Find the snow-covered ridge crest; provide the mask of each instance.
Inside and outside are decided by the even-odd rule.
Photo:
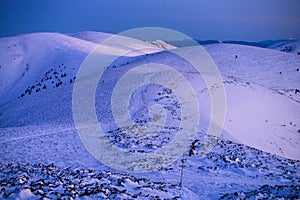
[[[168,50],[178,48],[174,46],[170,44],[169,44],[162,40],[156,40],[154,41],[149,41],[147,42],[158,47],[164,49]]]
[[[12,37],[0,38],[0,104],[16,98],[26,91],[27,87],[42,79],[47,71],[51,70],[60,70],[59,66],[64,65],[64,71],[68,76],[68,81],[76,75],[77,70],[84,59],[88,54],[92,50],[102,41],[115,35],[97,32],[81,32],[81,33],[70,35],[66,35],[59,33],[39,33],[25,34]],[[111,44],[110,46],[105,46],[107,54],[115,54],[120,49],[131,51],[131,49],[141,49],[141,52],[134,52],[125,56],[136,56],[140,54],[157,52],[165,49],[163,49],[158,47],[136,39],[123,36],[118,36],[118,43]],[[65,81],[59,80],[57,82],[63,82]]]

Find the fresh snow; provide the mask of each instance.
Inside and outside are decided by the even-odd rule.
[[[76,76],[78,68],[89,52],[95,48],[98,43],[108,38],[108,34],[84,32],[73,35],[73,37],[57,33],[37,33],[21,35],[14,37],[1,38],[0,41],[0,97],[0,103],[4,103],[15,98],[25,91],[29,85],[33,85],[45,78],[45,73],[49,70],[55,70],[60,73],[62,70],[70,77]],[[156,52],[164,50],[164,49],[158,47],[142,41],[122,36],[118,36],[115,43],[107,47],[104,44],[103,48],[107,48],[105,52],[109,55],[113,55],[120,49],[127,50],[132,54],[127,54],[126,56],[143,54]],[[62,80],[58,76],[58,82],[68,83],[70,80]],[[134,51],[131,49],[140,49],[140,52]],[[97,37],[98,39],[93,39]]]
[[[120,172],[104,165],[90,155],[82,143],[75,128],[72,113],[72,90],[79,66],[88,53],[100,42],[110,37],[111,34],[92,32],[83,32],[75,34],[65,35],[58,33],[35,33],[0,39],[0,156],[0,198],[18,199],[47,198],[126,199],[130,198],[151,199],[211,199],[244,198],[248,199],[263,198],[299,198],[300,144],[300,93],[296,93],[296,89],[300,89],[300,59],[298,55],[274,50],[235,44],[214,44],[204,46],[219,68],[226,89],[226,116],[221,138],[215,138],[216,146],[204,157],[200,156],[205,145],[202,141],[209,123],[211,111],[209,93],[203,81],[189,63],[164,49],[171,47],[162,41],[147,42],[125,37],[119,37],[116,43],[104,47],[108,55],[113,55],[120,50],[136,48],[143,49],[139,52],[133,52],[117,60],[110,66],[98,86],[95,99],[97,115],[109,139],[118,146],[127,150],[145,152],[153,151],[167,145],[177,132],[180,119],[180,108],[175,93],[161,86],[146,85],[137,90],[131,97],[129,109],[133,119],[142,126],[149,119],[148,108],[154,103],[158,103],[165,107],[169,123],[164,126],[161,132],[150,137],[136,138],[132,133],[134,129],[121,129],[111,125],[110,102],[109,95],[120,76],[130,69],[145,63],[161,63],[172,67],[185,76],[196,90],[199,101],[201,118],[199,132],[194,141],[185,153],[183,180],[183,188],[179,186],[181,158],[158,171],[147,173],[128,173]],[[171,52],[182,52],[197,56],[195,47],[171,49]]]
[[[148,41],[149,44],[150,42],[150,44],[158,46],[158,47],[166,50],[175,49],[176,47],[165,42],[161,40],[158,40],[154,41]]]
[[[299,55],[300,55],[300,41],[298,40],[287,40],[289,41],[279,42],[274,44],[268,47],[268,48],[273,49],[274,49],[285,52],[292,53]]]

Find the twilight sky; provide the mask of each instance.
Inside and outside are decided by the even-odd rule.
[[[54,32],[71,33],[88,30],[116,33],[129,29],[148,26],[164,27],[176,30],[186,34],[196,39],[240,40],[255,41],[271,39],[278,39],[293,38],[300,39],[300,0],[185,0],[84,0],[0,0],[0,37],[15,35],[23,33],[36,32]]]

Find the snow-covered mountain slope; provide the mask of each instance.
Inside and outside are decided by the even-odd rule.
[[[278,52],[278,51],[240,45],[226,44],[214,44],[205,47],[216,63],[225,79],[228,79],[228,83],[234,83],[226,85],[228,102],[225,129],[237,139],[244,139],[242,142],[256,148],[291,158],[299,158],[296,151],[299,146],[299,134],[296,134],[300,124],[299,119],[299,93],[295,94],[300,84],[300,73],[297,69],[300,62],[300,58],[296,55]],[[2,84],[7,88],[11,84],[12,91],[20,91],[19,87],[23,87],[27,84],[28,93],[36,93],[46,88],[56,88],[60,82],[64,85],[72,83],[76,75],[77,69],[84,57],[91,49],[95,47],[94,43],[88,42],[60,34],[41,33],[21,36],[16,37],[20,40],[19,46],[26,46],[30,49],[22,59],[21,64],[16,62],[14,66],[1,68],[3,77],[1,81],[6,81],[10,84]],[[171,54],[165,53],[160,53],[153,56],[144,56],[148,62],[160,63],[173,66],[184,74],[191,73],[188,65]],[[77,35],[79,37],[92,39],[97,38],[105,39],[108,34],[84,32]],[[25,71],[22,68],[24,62],[33,63],[35,64],[27,64],[34,67],[28,67],[28,72],[21,76],[24,78],[16,78],[14,72]],[[23,118],[17,119],[7,117],[3,124],[4,125],[12,126],[20,120],[25,120]],[[193,47],[188,47],[174,50],[193,53]],[[199,94],[206,86],[201,83],[193,83],[198,85]],[[292,134],[288,138],[280,139],[282,132]],[[60,63],[57,68],[47,68],[55,63]],[[38,53],[41,55],[31,59],[26,58]],[[131,66],[130,57],[126,60],[127,66]],[[207,109],[210,105],[205,105],[202,110],[208,112]],[[15,41],[15,38],[3,38],[9,41]],[[70,96],[62,102],[71,102]],[[71,119],[71,110],[65,113],[69,113],[67,119]],[[60,118],[64,119],[65,114],[52,118]],[[145,61],[134,61],[136,65],[140,64]],[[8,57],[12,55],[7,53],[1,59]],[[48,47],[40,49],[41,43]],[[282,145],[291,140],[291,145]],[[138,41],[138,45],[144,44],[142,41]],[[59,96],[63,96],[71,92],[66,92]],[[48,51],[51,51],[50,56],[46,56]],[[39,114],[44,109],[37,109]],[[133,39],[128,39],[131,45]],[[35,44],[32,48],[29,44]],[[56,116],[54,113],[48,116]],[[192,75],[189,80],[193,81]],[[55,107],[50,103],[50,107]],[[8,89],[2,92],[6,93]],[[55,97],[49,97],[50,100]],[[73,52],[69,50],[73,48]],[[119,66],[120,73],[122,71]],[[36,83],[31,85],[28,83]],[[44,110],[52,110],[50,108]],[[23,123],[28,124],[28,121]],[[146,42],[145,46],[148,47]]]
[[[296,67],[300,60],[297,56],[276,51],[260,48],[226,44],[220,45],[207,46],[206,48],[217,64],[224,78],[227,95],[227,111],[226,122],[224,128],[231,136],[244,144],[251,146],[264,151],[289,158],[300,159],[298,152],[300,145],[300,137],[298,131],[300,128],[300,120],[299,93],[292,95],[288,93],[282,93],[282,91],[294,91],[300,84],[299,76]],[[71,98],[71,91],[69,87],[65,87],[61,90],[46,91],[40,95],[48,96],[46,101],[43,97],[39,102],[40,97],[33,101],[31,98],[21,98],[20,101],[16,101],[2,107],[3,113],[3,117],[2,126],[13,126],[19,124],[59,123],[63,121],[65,123],[72,123]],[[203,93],[206,87],[203,82],[197,80],[197,76],[193,74],[189,65],[175,56],[166,52],[162,52],[151,56],[144,56],[144,58],[125,65],[116,66],[118,69],[118,74],[122,74],[124,70],[146,62],[159,63],[172,66],[182,73],[187,75],[192,84],[197,86],[199,96],[208,98],[209,93]],[[24,103],[33,105],[25,109],[28,113],[34,104],[36,111],[31,113],[31,117],[16,117],[15,115]],[[209,101],[198,102],[201,106],[202,115],[207,117],[210,116]],[[195,48],[191,47],[177,49],[173,51],[183,51],[193,53]],[[105,88],[110,88],[114,85],[109,83],[105,83]],[[118,75],[114,72],[113,76],[109,79],[117,79]],[[62,99],[53,101],[57,95]],[[107,104],[109,102],[103,101],[99,106]],[[106,97],[101,97],[99,102],[101,102]],[[46,115],[45,109],[49,113]],[[14,112],[11,111],[14,106]],[[42,105],[42,109],[38,108]]]
[[[212,57],[222,74],[226,76],[233,76],[251,82],[258,84],[271,89],[296,89],[299,85],[300,80],[299,76],[300,72],[299,70],[300,56],[295,55],[268,49],[241,45],[227,44],[217,44],[215,45],[208,45],[204,47]]]
[[[79,67],[84,59],[92,49],[94,49],[98,43],[113,35],[94,32],[83,32],[72,35],[73,37],[57,33],[37,33],[21,35],[14,37],[0,38],[0,105],[19,96],[28,94],[34,92],[38,92],[44,88],[56,87],[62,84],[68,84],[73,81]],[[157,52],[165,49],[163,49],[142,41],[122,36],[118,36],[115,43],[106,48],[106,53],[114,55],[120,49],[131,51],[133,49],[141,49],[140,52],[135,51],[130,54],[135,56],[140,54]],[[43,84],[50,79],[50,83]],[[125,56],[131,56],[129,54]]]
[[[297,150],[300,149],[300,136],[298,131],[300,130],[300,93],[295,93],[300,86],[300,72],[297,70],[300,65],[300,58],[295,55],[262,48],[239,45],[224,44],[222,45],[213,45],[205,47],[208,51],[218,66],[224,80],[226,90],[227,102],[227,111],[225,124],[224,128],[229,134],[242,143],[261,150],[292,159],[300,159],[300,155]],[[193,82],[198,79],[192,75],[187,64],[165,53],[160,53],[149,59],[149,62],[160,62],[174,67],[183,74],[189,74],[189,80],[193,85],[197,85],[198,92],[198,96],[202,98],[209,94],[202,93],[205,86],[202,82]],[[209,116],[210,111],[206,109],[211,105],[206,101],[199,102],[204,115]],[[185,48],[177,49],[173,51],[184,51],[193,56],[194,50],[193,46]],[[291,90],[293,94],[289,93]]]
[[[263,48],[240,45],[224,44],[219,45],[211,45],[205,46],[206,49],[210,54],[224,76],[230,76],[238,78],[248,82],[257,84],[270,89],[275,90],[280,93],[299,102],[300,100],[300,95],[296,91],[300,86],[300,57],[296,55]]]
[[[64,70],[64,73],[68,73],[72,78],[76,73],[76,69],[85,57],[95,45],[92,43],[66,36],[62,34],[54,33],[36,33],[32,34],[27,34],[14,37],[2,38],[0,40],[0,50],[1,54],[0,61],[1,65],[0,74],[0,94],[1,104],[19,96],[30,86],[34,85],[36,81],[40,81],[46,72],[52,69],[59,72],[58,77],[61,78],[61,71]],[[70,44],[72,44],[72,48],[70,48]],[[57,83],[59,80],[57,77]]]
[[[157,40],[155,41],[148,41],[149,44],[150,42],[150,44],[158,46],[160,48],[168,50],[173,49],[177,48],[176,47],[165,42],[161,40]]]
[[[272,45],[268,47],[268,48],[277,50],[285,52],[292,53],[299,55],[300,55],[300,41],[298,40],[289,40],[287,41],[279,42]]]
[[[113,34],[99,32],[89,31],[83,31],[85,32],[81,32],[68,35],[70,36],[84,40],[99,44],[101,42],[108,38],[113,36]],[[176,47],[165,42],[161,40],[158,40],[154,41],[147,41],[147,43],[151,45],[147,46],[146,47],[151,47],[155,46],[161,49],[172,49],[176,48]],[[145,43],[144,42],[133,38],[129,38],[124,36],[119,36],[121,39],[122,40],[128,41],[128,44],[130,41],[130,47],[133,47],[134,44],[136,48],[138,48],[145,47]],[[117,44],[124,46],[125,44],[126,43],[122,44],[122,42],[120,42]]]
[[[300,147],[300,136],[298,130],[300,130],[300,112],[299,114],[300,107],[299,103],[272,90],[253,84],[248,85],[245,81],[242,85],[237,81],[228,81],[230,84],[226,84],[227,106],[226,121],[224,127],[232,136],[242,143],[261,150],[292,159],[300,159],[298,151]]]
[[[300,93],[295,92],[300,87],[299,56],[274,50],[231,44],[216,44],[204,46],[218,66],[225,86],[227,97],[227,113],[221,139],[217,140],[217,146],[204,158],[197,157],[204,145],[201,141],[206,132],[211,113],[209,93],[203,81],[190,64],[181,58],[145,42],[122,39],[116,44],[106,48],[113,54],[120,48],[140,47],[149,50],[147,54],[132,54],[122,58],[109,66],[98,86],[95,98],[96,115],[108,137],[113,143],[125,150],[147,152],[156,150],[169,143],[176,133],[180,120],[180,106],[173,92],[163,87],[148,85],[137,90],[130,100],[130,110],[133,120],[142,125],[149,120],[148,107],[154,103],[159,103],[165,108],[171,122],[163,127],[161,132],[150,137],[136,138],[130,134],[132,129],[121,129],[110,124],[112,117],[110,109],[110,94],[121,75],[134,67],[147,63],[159,63],[173,67],[189,80],[199,98],[201,117],[199,132],[191,146],[187,148],[182,189],[177,186],[180,178],[181,159],[156,172],[136,174],[120,173],[104,165],[91,156],[82,143],[75,129],[72,113],[72,96],[74,80],[80,64],[90,50],[95,47],[95,38],[107,38],[107,34],[86,32],[70,36],[54,33],[39,33],[3,39],[0,62],[9,63],[6,67],[1,65],[1,102],[7,102],[0,106],[0,169],[4,171],[0,176],[1,198],[44,197],[59,197],[66,196],[76,198],[87,196],[91,198],[132,198],[137,190],[141,196],[146,198],[213,199],[237,196],[242,198],[265,197],[299,198],[300,134]],[[182,51],[190,55],[197,55],[193,46],[171,50],[177,52]],[[81,187],[77,187],[78,176],[84,178]],[[56,176],[53,171],[59,172],[61,179]],[[45,189],[40,189],[41,182],[45,185]],[[11,95],[9,91],[15,91],[15,95]],[[27,61],[30,66],[26,72]],[[40,52],[41,56],[33,56]],[[8,173],[3,169],[10,169]],[[138,180],[145,177],[144,181]]]
[[[255,47],[251,47],[239,45],[224,44],[222,45],[210,45],[205,47],[208,51],[218,66],[222,74],[230,79],[226,84],[227,104],[227,109],[226,122],[224,128],[237,139],[243,143],[256,148],[282,156],[295,159],[299,159],[300,136],[299,134],[300,126],[300,109],[299,105],[300,99],[300,93],[296,91],[300,89],[300,60],[299,56],[278,51]]]
[[[69,36],[70,36],[84,40],[89,41],[95,43],[99,43],[108,38],[114,35],[112,34],[102,32],[86,31],[82,31],[84,32],[73,33],[75,34],[69,34]]]

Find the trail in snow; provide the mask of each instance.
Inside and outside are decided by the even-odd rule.
[[[172,123],[165,125],[160,133],[152,137],[138,138],[132,137],[130,129],[120,129],[110,125],[113,120],[110,109],[110,95],[119,78],[130,69],[145,63],[159,63],[171,66],[187,78],[197,93],[201,113],[201,122],[195,141],[186,151],[182,191],[178,186],[181,167],[181,158],[162,169],[156,172],[136,174],[120,173],[104,165],[90,155],[82,143],[74,127],[72,112],[72,89],[77,71],[83,59],[94,46],[111,35],[94,32],[85,32],[67,36],[62,34],[50,33],[39,33],[0,39],[0,93],[1,97],[0,116],[0,166],[1,198],[79,197],[92,198],[134,198],[138,196],[145,198],[217,199],[222,198],[299,198],[299,182],[300,114],[300,93],[295,94],[300,84],[299,71],[300,57],[296,54],[290,54],[274,50],[231,44],[215,44],[204,46],[216,63],[222,75],[227,95],[227,114],[222,137],[216,141],[216,147],[203,158],[199,157],[205,145],[202,141],[210,119],[211,109],[210,97],[206,85],[189,63],[169,52],[157,47],[162,43],[151,44],[133,39],[124,37],[117,43],[107,48],[113,55],[117,49],[129,49],[133,47],[140,47],[148,50],[148,54],[131,54],[118,59],[110,66],[99,83],[95,97],[97,117],[111,142],[124,149],[149,152],[167,145],[176,133],[180,119],[180,106],[174,93],[162,87],[148,85],[137,90],[130,100],[130,111],[134,120],[142,125],[149,120],[149,107],[156,102],[165,107]],[[171,50],[180,51],[197,56],[193,46]],[[32,89],[21,97],[28,88]]]

